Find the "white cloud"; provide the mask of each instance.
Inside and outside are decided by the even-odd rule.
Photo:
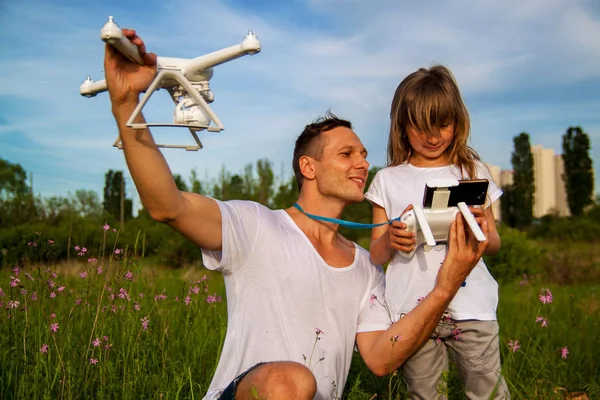
[[[579,103],[570,106],[518,104],[510,99],[519,92],[565,86],[588,79],[597,86],[600,75],[600,25],[597,14],[587,12],[586,2],[541,1],[404,3],[395,1],[349,2],[310,0],[308,12],[318,13],[319,21],[290,22],[272,14],[236,10],[219,1],[176,0],[147,11],[161,18],[138,15],[124,8],[107,11],[107,6],[59,7],[41,2],[9,7],[0,20],[0,34],[24,26],[27,32],[10,52],[0,56],[0,92],[33,109],[35,118],[23,120],[22,114],[1,114],[8,124],[0,128],[0,136],[19,130],[44,151],[48,151],[101,178],[108,168],[125,168],[121,152],[111,146],[117,134],[106,94],[89,100],[78,96],[79,83],[91,72],[94,79],[101,79],[103,48],[97,33],[110,11],[121,25],[136,28],[151,50],[162,56],[193,57],[238,43],[249,28],[255,31],[264,47],[260,54],[217,66],[211,85],[217,99],[213,106],[227,129],[220,134],[200,133],[205,149],[193,154],[175,150],[164,151],[173,170],[187,176],[193,167],[216,173],[224,164],[232,173],[261,157],[272,159],[275,165],[290,163],[293,141],[304,125],[330,108],[340,116],[350,118],[369,149],[374,165],[384,164],[389,106],[393,92],[402,78],[419,67],[441,62],[452,68],[473,111],[474,128],[473,139],[482,154],[506,166],[516,127],[531,128],[534,136],[565,129],[563,114],[599,123],[594,107]],[[172,105],[165,92],[155,94],[146,115],[156,121],[170,118]],[[155,130],[158,139],[191,141],[185,130]],[[478,96],[495,96],[493,106],[477,103]],[[81,187],[89,187],[89,182],[81,181]]]

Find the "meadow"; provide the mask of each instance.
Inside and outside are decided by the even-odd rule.
[[[199,264],[172,268],[147,257],[143,234],[130,243],[121,243],[118,231],[106,225],[97,229],[102,245],[88,248],[85,243],[68,242],[70,256],[68,261],[52,262],[52,255],[59,244],[42,232],[32,232],[18,263],[3,266],[0,272],[0,399],[81,399],[94,398],[145,399],[199,399],[203,397],[215,369],[225,335],[227,314],[223,283],[220,275],[206,270]],[[600,329],[600,290],[595,279],[581,278],[558,281],[555,275],[576,276],[565,271],[578,264],[563,253],[552,253],[552,245],[534,255],[553,261],[545,270],[555,274],[526,273],[515,280],[506,280],[501,284],[498,314],[501,331],[503,370],[513,399],[529,399],[600,398],[600,347],[597,342]],[[346,399],[402,399],[406,397],[406,389],[399,374],[379,378],[370,373],[356,353],[344,393]],[[449,398],[461,399],[461,385],[455,369],[451,368],[447,376]],[[591,257],[589,268],[597,274],[598,264],[591,245],[585,245],[588,253],[578,248],[577,253]]]

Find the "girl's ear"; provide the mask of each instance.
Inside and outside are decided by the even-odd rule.
[[[299,168],[301,173],[306,180],[314,180],[316,175],[315,166],[315,160],[307,156],[302,156],[299,160]]]

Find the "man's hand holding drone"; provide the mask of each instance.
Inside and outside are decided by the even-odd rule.
[[[145,65],[141,65],[131,61],[113,46],[107,43],[105,45],[105,51],[104,66],[106,81],[112,104],[121,104],[131,102],[136,104],[139,100],[139,94],[147,90],[157,73],[157,56],[153,53],[146,52],[146,48],[142,39],[137,35],[135,30],[123,29],[123,35],[135,45]]]

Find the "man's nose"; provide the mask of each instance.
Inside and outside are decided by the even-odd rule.
[[[358,163],[357,168],[366,169],[368,169],[370,165],[370,164],[365,157],[361,156],[360,160]]]

